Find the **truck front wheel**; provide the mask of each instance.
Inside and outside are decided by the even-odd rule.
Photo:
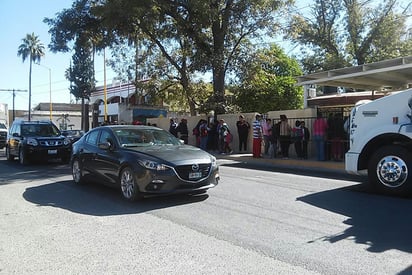
[[[393,145],[386,146],[379,149],[375,152],[369,162],[368,169],[368,175],[369,181],[376,191],[387,194],[396,195],[407,195],[411,194],[412,176],[411,178],[412,168],[412,158],[410,152],[404,147]]]

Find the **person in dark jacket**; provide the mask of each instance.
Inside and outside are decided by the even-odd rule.
[[[244,150],[247,151],[247,141],[250,129],[250,124],[246,121],[244,116],[240,114],[239,119],[236,124],[238,133],[239,141],[239,152],[242,151],[242,146]]]
[[[305,122],[306,121],[301,121],[301,128],[303,132],[302,149],[303,160],[304,159],[308,159],[308,142],[310,138],[310,133],[308,128],[306,127]]]
[[[184,144],[188,144],[188,136],[189,132],[188,131],[187,120],[183,118],[179,124],[177,128],[177,132],[180,133],[180,140],[181,138],[184,142]]]
[[[178,137],[178,133],[177,130],[178,124],[173,120],[175,119],[170,119],[170,121],[169,132],[176,137]]]

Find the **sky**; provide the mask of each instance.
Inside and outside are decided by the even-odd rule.
[[[52,102],[59,103],[70,103],[72,98],[68,90],[69,84],[64,75],[66,70],[70,65],[72,53],[51,53],[47,47],[50,42],[49,26],[43,22],[44,17],[53,18],[64,9],[71,8],[73,0],[0,0],[0,39],[1,43],[0,58],[2,62],[2,66],[0,66],[0,90],[8,89],[23,90],[27,90],[27,92],[15,92],[15,98],[14,102],[16,110],[28,110],[29,70],[29,62],[28,58],[23,64],[21,56],[17,56],[18,48],[26,34],[35,33],[39,38],[45,47],[45,55],[40,62],[41,66],[33,65],[32,72],[32,99],[31,106],[32,108],[41,103],[48,103],[50,99],[50,82],[51,84],[51,94]],[[95,66],[96,74],[97,86],[104,86],[103,56],[98,54]],[[0,103],[4,103],[8,105],[9,111],[13,109],[13,91],[0,91]],[[106,84],[111,84],[114,73],[106,66]],[[51,77],[49,80],[49,71]]]

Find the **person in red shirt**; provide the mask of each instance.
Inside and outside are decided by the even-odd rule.
[[[328,124],[326,119],[324,119],[321,113],[318,113],[317,117],[313,124],[313,133],[312,135],[315,142],[316,148],[316,152],[317,160],[320,161],[324,161],[325,159],[325,140],[326,142]]]

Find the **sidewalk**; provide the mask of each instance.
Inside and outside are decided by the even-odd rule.
[[[249,154],[228,154],[224,155],[218,154],[214,154],[217,159],[224,159],[237,161],[246,163],[262,165],[263,166],[270,166],[284,168],[305,170],[309,170],[323,172],[341,173],[346,174],[344,162],[328,161],[319,161],[311,159],[305,160],[289,158],[290,159],[272,158],[265,157],[263,158],[253,158],[251,153]]]

